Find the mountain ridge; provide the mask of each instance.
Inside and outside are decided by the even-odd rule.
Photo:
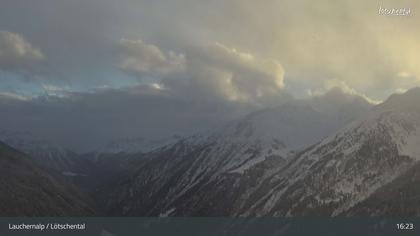
[[[299,148],[309,145],[340,126],[341,122],[351,120],[355,118],[342,119],[327,112],[323,113],[317,111],[305,102],[293,104],[286,104],[282,107],[262,110],[251,114],[241,119],[230,123],[216,130],[184,139],[173,145],[152,152],[150,160],[138,168],[136,172],[127,179],[123,179],[107,197],[100,197],[109,210],[110,215],[157,215],[169,213],[173,215],[205,215],[218,216],[239,214],[247,200],[246,197],[259,187],[259,181],[268,177],[269,173],[278,171]],[[299,138],[300,144],[290,142],[287,138],[300,129],[301,135],[313,135],[309,142]],[[310,132],[309,127],[320,133]],[[327,129],[328,125],[335,125],[335,127]],[[336,107],[341,109],[347,104]],[[141,194],[144,190],[149,194]],[[358,116],[349,112],[353,117]],[[229,189],[229,193],[223,192]],[[101,191],[100,195],[107,191]]]
[[[74,186],[58,175],[54,174],[35,163],[31,158],[0,142],[0,193],[0,211],[2,216],[91,216],[96,214],[94,209],[90,205],[90,200]]]

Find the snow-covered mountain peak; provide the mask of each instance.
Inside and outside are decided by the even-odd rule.
[[[346,93],[339,88],[333,88],[322,95],[314,96],[312,99],[311,104],[314,109],[321,112],[331,113],[335,113],[339,110],[343,110],[343,106],[347,109],[350,106],[359,109],[366,109],[371,108],[372,104],[364,98],[360,96]]]
[[[400,94],[394,94],[387,99],[384,103],[377,106],[377,110],[381,110],[384,111],[384,110],[405,111],[403,110],[410,111],[415,110],[419,111],[420,109],[420,88],[416,86],[416,88],[411,89],[404,93]]]
[[[337,132],[337,134],[332,135],[321,142],[321,145],[338,138],[348,136],[350,132],[357,133],[361,135],[366,135],[373,134],[380,131],[385,131],[391,135],[396,139],[406,139],[411,136],[417,136],[417,131],[420,125],[420,88],[416,88],[410,90],[403,94],[395,94],[393,95],[383,103],[378,105],[365,115],[355,120]]]
[[[407,180],[403,185],[410,184],[411,179],[403,176],[409,170],[419,165],[420,147],[420,114],[417,103],[420,90],[412,90],[405,94],[394,96],[385,102],[371,109],[370,105],[364,106],[364,101],[350,100],[341,106],[335,106],[343,101],[334,101],[332,106],[304,102],[284,105],[280,107],[258,111],[218,129],[182,140],[172,146],[157,151],[146,165],[142,164],[136,174],[123,181],[124,186],[117,186],[112,192],[117,198],[110,209],[124,215],[185,215],[290,216],[329,216],[346,215],[354,209],[374,211],[375,205],[367,204],[368,208],[358,206],[373,196],[384,187],[392,183],[402,176]],[[307,147],[288,153],[293,147],[300,145]],[[399,189],[388,189],[399,196]],[[277,141],[277,149],[270,145]],[[315,144],[310,142],[309,136],[315,140]],[[396,197],[389,200],[394,204]]]
[[[231,122],[225,125],[207,132],[203,132],[182,140],[175,144],[177,152],[182,149],[182,153],[187,153],[199,147],[206,147],[205,157],[208,159],[205,163],[224,163],[219,167],[218,171],[223,172],[229,172],[242,173],[251,167],[265,160],[269,157],[274,157],[282,159],[287,159],[297,151],[309,145],[313,144],[332,133],[349,121],[361,115],[364,110],[364,107],[357,110],[357,112],[344,112],[342,116],[335,114],[340,111],[343,107],[336,107],[334,112],[319,112],[312,107],[316,106],[306,101],[296,101],[292,103],[287,103],[277,107],[260,110],[252,113],[240,119]]]
[[[298,101],[291,103],[287,103],[278,107],[273,108],[269,108],[252,113],[242,119],[234,121],[219,130],[219,142],[230,142],[235,141],[242,142],[246,140],[249,143],[257,143],[268,144],[275,143],[279,145],[284,149],[289,151],[299,149],[315,143],[324,138],[352,120],[361,116],[369,110],[370,106],[364,106],[367,104],[354,104],[352,99],[348,101],[355,106],[350,106],[342,100],[342,106],[338,106],[334,108],[330,108],[329,112],[323,111],[320,105],[313,102]]]
[[[388,100],[374,109],[364,116],[354,121],[319,143],[309,148],[292,160],[287,170],[279,174],[281,180],[288,182],[284,195],[280,194],[276,199],[287,198],[294,196],[303,200],[288,210],[291,215],[302,214],[297,208],[308,209],[314,206],[308,205],[307,201],[313,201],[316,206],[326,207],[330,204],[337,204],[337,208],[330,214],[335,215],[340,214],[366,198],[380,187],[388,183],[405,171],[416,161],[420,160],[420,111],[415,101],[418,95],[418,91],[410,91],[410,94],[402,94]],[[409,103],[411,106],[402,106]]]
[[[414,88],[403,94],[394,94],[382,104],[378,105],[363,121],[359,122],[360,124],[358,128],[359,132],[381,132],[385,130],[392,140],[398,147],[400,155],[410,156],[412,158],[420,160],[420,88]]]

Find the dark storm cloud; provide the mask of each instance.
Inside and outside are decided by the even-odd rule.
[[[0,124],[0,129],[15,131],[28,131],[36,136],[77,151],[88,151],[97,148],[110,141],[117,139],[142,137],[150,139],[163,138],[177,134],[183,136],[219,126],[231,120],[240,118],[253,111],[265,108],[252,104],[235,101],[197,100],[188,99],[170,91],[151,85],[142,85],[123,89],[107,89],[92,91],[88,93],[63,92],[58,96],[48,96],[33,98],[32,99],[12,94],[0,94],[0,105],[1,109]],[[285,103],[299,103],[306,102],[321,112],[333,112],[339,110],[345,104],[351,104],[355,101],[367,107],[372,106],[364,98],[356,94],[350,94],[338,87],[334,87],[322,94],[318,94],[307,100],[299,100],[285,95],[281,101]]]
[[[110,89],[88,93],[68,93],[59,97],[40,97],[33,99],[26,99],[9,95],[0,95],[0,104],[2,112],[0,119],[1,128],[5,128],[14,130],[29,131],[48,140],[53,140],[61,145],[85,151],[110,140],[129,137],[161,138],[174,134],[183,135],[215,126],[247,113],[255,108],[246,104],[196,101],[181,99],[167,92],[151,86],[139,86],[126,89]]]

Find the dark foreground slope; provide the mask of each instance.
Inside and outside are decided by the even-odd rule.
[[[417,163],[405,173],[397,178],[393,181],[379,189],[377,191],[364,201],[358,204],[344,214],[342,215],[353,216],[367,215],[374,216],[383,216],[383,215],[395,217],[418,217],[420,214],[420,190],[418,187],[420,183],[420,163]]]
[[[75,187],[67,182],[61,176],[49,173],[25,155],[0,142],[0,216],[89,216],[94,214],[94,210],[89,206],[87,198]]]

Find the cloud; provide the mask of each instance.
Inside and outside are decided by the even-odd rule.
[[[238,101],[204,100],[198,102],[192,99],[187,100],[155,84],[147,84],[118,89],[103,88],[85,92],[57,91],[61,94],[33,97],[25,97],[17,94],[5,93],[0,93],[0,105],[2,113],[0,117],[0,129],[19,131],[29,131],[44,139],[49,140],[78,151],[90,151],[95,148],[114,139],[141,137],[151,139],[167,137],[176,134],[183,135],[189,135],[199,131],[215,128],[225,123],[242,117],[262,108],[253,104]],[[348,94],[339,89],[331,89],[322,94],[303,100],[290,98],[281,100],[290,104],[303,102],[323,112],[330,112],[334,115],[340,114],[335,112],[347,104],[362,104],[366,103],[365,108],[371,106],[364,99],[357,95]],[[356,105],[356,109],[365,106]],[[58,90],[54,86],[50,90]]]
[[[270,58],[280,63],[286,72],[285,87],[289,80],[304,85],[323,84],[325,80],[335,78],[345,81],[350,87],[380,101],[397,89],[407,89],[420,84],[420,70],[418,64],[420,60],[420,33],[418,29],[420,2],[415,0],[386,0],[378,1],[348,0],[338,1],[320,0],[315,4],[308,0],[269,0],[262,4],[253,0],[208,1],[202,0],[156,0],[152,1],[142,0],[135,1],[85,0],[65,1],[43,0],[27,3],[28,7],[22,8],[19,1],[5,0],[0,9],[0,21],[3,27],[24,34],[26,40],[37,44],[48,57],[48,71],[52,73],[54,78],[61,78],[76,87],[93,87],[105,84],[111,86],[123,80],[113,64],[113,46],[118,41],[128,59],[120,61],[119,67],[131,75],[142,75],[142,81],[151,77],[173,77],[174,71],[183,72],[190,71],[191,60],[204,60],[190,55],[191,45],[204,45],[210,42],[221,42],[229,50],[235,48],[240,55],[244,51],[256,58]],[[219,91],[219,97],[228,94],[230,99],[245,99],[254,96],[245,90],[229,85],[227,69],[212,62],[207,68],[212,73],[226,75],[219,83],[212,81],[194,81],[203,83],[218,84],[227,90]],[[413,15],[406,17],[389,17],[377,15],[379,7],[404,7],[412,9]],[[149,55],[150,59],[138,61],[139,55]],[[398,76],[400,72],[411,74],[410,78]],[[140,38],[144,41],[129,40]],[[203,48],[197,50],[207,51]]]
[[[122,71],[137,76],[141,81],[148,77],[152,77],[156,79],[166,88],[171,90],[180,95],[200,100],[213,99],[220,99],[230,101],[236,101],[256,103],[266,102],[269,97],[282,97],[284,84],[284,70],[281,64],[276,60],[258,57],[250,53],[243,52],[234,48],[228,47],[220,43],[216,43],[205,46],[187,48],[185,54],[177,54],[172,51],[165,52],[155,45],[151,44],[147,44],[140,40],[131,40],[123,39],[120,44],[120,50],[119,67]]]
[[[171,3],[169,9],[177,12],[166,17],[147,15],[154,22],[163,22],[157,32],[168,32],[168,37],[186,41],[192,40],[201,41],[219,41],[238,48],[244,48],[265,58],[273,58],[280,62],[286,71],[286,79],[298,80],[305,84],[317,83],[322,84],[324,80],[335,78],[345,81],[349,86],[376,99],[382,100],[398,88],[409,88],[420,84],[419,49],[420,33],[417,29],[420,15],[416,13],[420,7],[420,2],[413,0],[396,1],[392,0],[373,1],[353,0],[335,1],[321,0],[314,4],[310,0],[298,1],[291,0],[275,1],[266,1],[262,4],[252,0],[233,0],[228,2],[219,0],[209,2],[199,1],[178,0]],[[411,8],[413,14],[406,17],[390,17],[378,15],[379,6],[391,8]],[[153,3],[154,12],[165,12],[168,4],[158,0]],[[402,70],[413,75],[412,79],[406,82],[396,75]],[[165,39],[164,33],[159,36]]]
[[[46,139],[76,150],[88,151],[114,139],[142,137],[151,139],[166,137],[176,134],[187,135],[217,126],[231,120],[242,116],[256,109],[248,104],[210,101],[197,103],[193,101],[178,98],[152,84],[118,89],[99,89],[88,92],[72,92],[62,93],[63,96],[43,96],[31,98],[24,98],[18,95],[0,93],[0,105],[2,113],[0,117],[0,129],[8,129],[18,131],[29,131]]]
[[[329,79],[331,80],[326,80],[324,81],[324,85],[323,87],[319,89],[315,89],[314,91],[310,90],[308,90],[308,95],[317,97],[322,96],[331,92],[332,91],[338,91],[343,95],[340,97],[344,97],[349,94],[352,98],[357,97],[364,98],[362,99],[372,104],[378,104],[382,102],[383,101],[373,99],[349,86],[345,81],[337,79]]]
[[[140,77],[148,76],[160,76],[184,70],[185,64],[185,56],[181,54],[176,54],[174,51],[164,52],[154,45],[145,43],[141,40],[134,40],[122,39],[119,43],[119,55],[120,57],[119,68],[124,71]]]
[[[17,100],[24,101],[30,100],[30,98],[25,96],[20,95],[15,93],[5,92],[0,92],[0,105],[2,105],[2,103],[9,101]]]
[[[6,31],[0,31],[0,70],[15,73],[23,73],[25,74],[33,71],[39,64],[45,60],[45,56],[43,54],[39,49],[35,48],[21,36],[18,34]]]

